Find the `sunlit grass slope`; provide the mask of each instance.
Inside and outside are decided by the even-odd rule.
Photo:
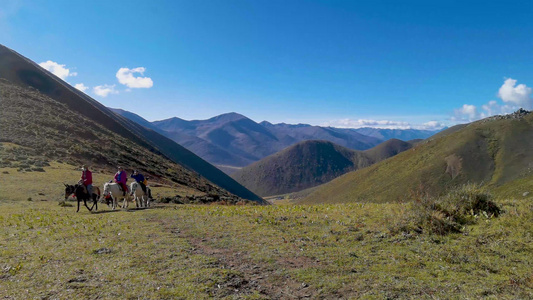
[[[380,202],[402,200],[410,191],[422,190],[435,194],[440,194],[451,188],[467,183],[482,183],[496,191],[513,189],[514,181],[533,176],[533,117],[532,113],[501,117],[493,117],[453,129],[447,134],[445,132],[391,158],[364,169],[346,174],[318,188],[301,202],[306,203],[330,203],[367,201]],[[529,187],[531,192],[532,185],[524,182],[523,187]],[[527,190],[515,192],[514,196],[520,195]]]
[[[102,298],[107,299],[169,299],[246,298],[253,299],[324,298],[464,298],[525,299],[533,297],[533,222],[533,197],[523,199],[499,201],[505,213],[497,218],[482,214],[470,216],[476,223],[463,228],[461,233],[442,236],[425,232],[418,234],[398,231],[395,224],[412,208],[411,204],[378,204],[372,203],[302,206],[162,206],[151,209],[109,212],[96,214],[85,211],[75,213],[75,207],[59,207],[55,201],[34,201],[0,202],[0,294],[9,299],[53,298],[68,299]]]

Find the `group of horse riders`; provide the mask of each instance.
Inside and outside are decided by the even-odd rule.
[[[128,192],[128,188],[126,183],[128,178],[126,172],[123,168],[119,166],[117,171],[114,176],[113,180],[109,181],[110,183],[114,182],[118,184],[122,189],[124,196]],[[92,173],[89,169],[87,165],[82,165],[82,174],[80,179],[80,183],[84,185],[89,195],[92,195],[93,191],[92,180]],[[141,187],[144,193],[150,198],[152,197],[147,192],[146,186],[147,179],[140,173],[135,169],[130,177],[134,179]]]

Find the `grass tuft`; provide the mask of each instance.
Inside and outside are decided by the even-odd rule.
[[[492,195],[483,190],[479,185],[472,184],[468,184],[451,191],[447,195],[440,197],[432,197],[422,192],[415,192],[411,194],[412,204],[400,214],[397,222],[392,225],[389,229],[392,233],[396,234],[401,232],[408,233],[414,232],[419,233],[426,232],[440,235],[444,235],[452,233],[460,233],[466,225],[477,223],[478,218],[483,217],[488,219],[499,216],[502,212],[500,206],[492,200]]]

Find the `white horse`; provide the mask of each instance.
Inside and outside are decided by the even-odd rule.
[[[146,187],[146,189],[147,193],[144,192],[141,187],[139,183],[134,181],[130,184],[130,188],[131,192],[133,195],[137,207],[149,207],[150,203],[150,192],[149,187]]]
[[[131,201],[131,198],[127,192],[124,194],[122,190],[119,185],[120,184],[114,183],[109,183],[109,182],[104,184],[103,193],[103,197],[106,199],[111,198],[111,206],[113,211],[118,205],[118,201],[119,199],[123,199],[122,209],[123,208],[127,208],[128,206],[128,201]]]

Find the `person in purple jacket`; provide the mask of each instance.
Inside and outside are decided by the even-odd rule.
[[[123,168],[119,166],[118,169],[118,170],[114,177],[114,182],[117,183],[122,187],[124,195],[128,192],[127,183],[126,185],[127,179],[128,179],[127,174],[123,169]]]

